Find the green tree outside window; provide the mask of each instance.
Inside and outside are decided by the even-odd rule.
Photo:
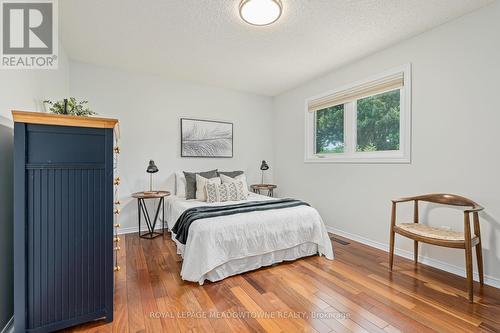
[[[357,139],[356,152],[382,151],[390,151],[399,150],[400,140],[400,89],[360,99],[357,102]],[[339,105],[317,111],[315,123],[316,127],[316,154],[335,153],[344,153],[344,105]]]

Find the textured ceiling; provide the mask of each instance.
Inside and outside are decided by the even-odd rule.
[[[271,96],[278,94],[337,67],[424,31],[492,2],[494,0],[283,0],[284,12],[279,21],[271,26],[257,27],[246,24],[239,18],[238,11],[239,0],[60,0],[60,18],[62,41],[71,59],[88,63],[147,73],[214,85]]]

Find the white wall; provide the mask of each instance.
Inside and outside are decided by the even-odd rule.
[[[179,81],[175,81],[148,75],[135,74],[71,61],[70,88],[71,94],[89,100],[94,110],[103,116],[117,117],[120,121],[121,137],[120,145],[122,150],[119,162],[119,174],[122,180],[120,194],[123,210],[120,216],[123,231],[129,231],[137,227],[137,203],[129,196],[134,192],[147,190],[149,178],[145,171],[149,160],[153,159],[161,171],[155,175],[155,189],[164,189],[173,191],[174,183],[173,173],[177,170],[201,171],[210,169],[229,170],[243,169],[247,174],[250,183],[260,182],[260,161],[265,158],[273,168],[272,131],[272,102],[271,98]],[[234,122],[234,158],[180,158],[180,117],[187,117]],[[273,172],[269,169],[268,176],[270,181]]]
[[[12,119],[11,110],[40,111],[44,111],[44,107],[42,101],[46,99],[61,99],[67,95],[69,90],[69,63],[63,47],[59,42],[59,65],[57,70],[35,69],[37,70],[0,70],[0,116],[10,119]]]
[[[500,129],[500,104],[498,100],[500,71],[500,41],[497,36],[500,29],[500,1],[485,8],[321,77],[276,97],[274,103],[275,178],[283,195],[296,196],[308,201],[319,210],[327,225],[340,231],[374,241],[380,245],[388,244],[391,198],[416,194],[443,192],[462,194],[475,200],[486,207],[486,213],[481,213],[486,274],[490,276],[489,283],[500,285],[500,204]],[[413,63],[413,120],[412,163],[408,165],[338,164],[304,164],[304,102],[307,98],[365,78],[406,63]],[[421,254],[437,261],[430,262],[455,272],[463,272],[464,262],[462,251],[424,245]],[[458,212],[431,208],[422,217],[429,217],[438,226],[451,226],[458,230],[463,227],[463,216]],[[398,237],[395,245],[404,250],[411,250],[411,242]],[[401,212],[401,218],[410,217],[410,209]]]

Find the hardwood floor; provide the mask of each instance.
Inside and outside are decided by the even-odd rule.
[[[350,244],[334,242],[335,260],[331,261],[316,256],[274,266],[232,277],[216,283],[207,282],[204,286],[182,281],[179,274],[181,263],[169,234],[152,240],[139,239],[136,233],[122,236],[120,259],[121,271],[115,275],[115,315],[113,323],[96,322],[80,326],[66,331],[74,332],[339,332],[500,332],[500,290],[487,286],[481,289],[475,282],[475,304],[468,303],[465,279],[421,264],[415,266],[411,261],[399,257],[395,258],[395,268],[392,274],[388,271],[388,253],[342,238],[337,238]]]

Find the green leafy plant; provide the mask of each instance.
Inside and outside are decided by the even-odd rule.
[[[55,102],[48,100],[42,102],[50,105],[49,111],[56,114],[68,115],[83,116],[88,116],[97,114],[87,106],[88,102],[87,100],[77,101],[75,97],[71,97]]]

